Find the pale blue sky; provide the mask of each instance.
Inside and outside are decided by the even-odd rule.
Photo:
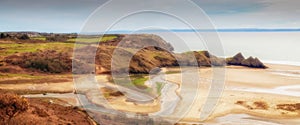
[[[51,32],[79,32],[88,16],[97,8],[107,1],[105,0],[0,0],[0,31],[28,31]],[[213,24],[219,29],[246,28],[270,28],[274,29],[287,28],[300,28],[300,0],[219,0],[215,1],[211,0],[192,0],[205,11],[211,19]],[[138,24],[134,23],[135,20],[145,20],[145,23],[152,23],[154,18],[162,25],[165,25],[173,29],[180,29],[185,28],[164,20],[161,20],[152,16],[145,16],[142,18],[135,18],[131,19],[132,23],[125,26],[120,25],[116,30],[127,30],[133,27],[138,27]],[[194,13],[189,12],[189,8],[185,8],[181,6],[181,3],[174,3],[170,4],[166,2],[152,4],[153,6],[157,6],[162,8],[170,6],[176,6],[179,11],[186,11],[188,15]],[[119,10],[113,8],[110,14],[108,12],[107,17]],[[133,7],[137,4],[127,2]],[[105,19],[101,19],[99,20],[106,21]],[[98,25],[102,25],[100,21]]]

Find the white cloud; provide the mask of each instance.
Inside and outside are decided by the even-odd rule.
[[[264,6],[265,7],[259,9],[259,11],[250,11],[242,13],[235,14],[217,15],[211,15],[211,17],[215,24],[220,28],[242,28],[252,26],[254,26],[249,28],[300,28],[300,26],[294,24],[299,24],[300,22],[300,12],[299,14],[300,6],[300,1],[294,0],[285,0],[287,1],[279,0],[263,0],[265,1],[260,1]]]
[[[54,30],[61,31],[67,29],[67,31],[78,31],[88,16],[94,9],[103,4],[106,0],[54,0],[50,1],[46,0],[29,0],[25,1],[15,0],[0,0],[1,30],[16,30],[19,26],[23,29],[38,29],[44,31],[56,31]],[[300,0],[219,0],[215,1],[211,0],[192,0],[205,10],[217,28],[299,28],[300,20]],[[116,6],[106,13],[105,17],[99,20],[99,25],[104,22],[106,18],[108,18],[116,13],[120,7],[127,5],[133,7],[147,8],[147,7],[167,9],[174,8],[178,13],[182,13],[196,17],[198,17],[200,13],[195,12],[189,8],[184,6],[185,1],[179,2],[174,2],[174,0],[166,0],[142,1],[133,3],[124,0],[120,0]],[[140,16],[130,19],[127,24],[119,25],[123,29],[130,29],[138,27],[142,25],[150,24],[172,28],[174,29],[179,28],[187,28],[174,21],[170,21],[170,19],[153,16],[149,16]],[[15,27],[10,29],[9,27]]]

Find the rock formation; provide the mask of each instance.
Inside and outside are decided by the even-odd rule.
[[[245,59],[244,56],[240,53],[239,53],[234,56],[226,59],[227,64],[229,65],[233,65],[244,66],[254,68],[267,68],[258,58],[254,58],[250,56],[249,58]]]
[[[250,57],[242,61],[241,65],[244,66],[255,68],[268,68],[257,58]]]
[[[227,58],[226,60],[227,64],[232,65],[241,65],[242,61],[245,60],[244,56],[240,53],[239,53],[234,56],[230,58]]]
[[[107,42],[104,42],[100,43],[100,47],[101,45],[108,46],[118,46],[124,48],[129,48],[138,49],[150,47],[151,49],[151,46],[155,46],[155,50],[159,49],[160,48],[165,50],[171,52],[174,50],[173,46],[160,37],[156,35],[150,34],[132,34],[128,35],[117,35],[116,34],[117,38]]]

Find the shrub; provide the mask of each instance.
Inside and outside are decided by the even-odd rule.
[[[22,35],[17,38],[21,40],[27,40],[31,38],[26,34],[22,34]]]
[[[12,118],[13,117],[19,113],[26,111],[28,109],[29,105],[28,101],[26,99],[19,96],[15,94],[9,93],[5,93],[1,92],[0,95],[0,120],[5,121]]]
[[[71,71],[72,67],[72,61],[68,53],[63,53],[52,50],[47,50],[45,51],[40,51],[33,53],[24,53],[17,57],[15,56],[17,55],[10,56],[5,59],[6,62],[13,65],[17,65],[23,68],[37,69],[44,72],[56,73],[69,72]]]
[[[0,35],[0,39],[2,39],[6,37],[4,33],[1,33]]]
[[[1,33],[0,35],[0,39],[10,38],[11,36],[9,34],[5,33]]]
[[[67,35],[53,34],[54,35],[46,36],[46,40],[49,41],[57,41],[64,42],[68,40],[68,36]]]

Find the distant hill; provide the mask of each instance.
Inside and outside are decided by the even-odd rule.
[[[83,55],[79,58],[73,61],[73,73],[85,73],[90,70],[84,71],[82,67],[94,68],[90,67],[93,59],[83,59],[86,57],[94,57],[88,54],[93,54],[92,50],[96,50],[95,62],[96,66],[95,73],[109,73],[115,70],[114,72],[127,72],[127,67],[129,72],[138,74],[141,73],[157,72],[162,67],[185,66],[197,66],[202,67],[219,66],[232,65],[245,66],[255,68],[267,68],[259,59],[250,57],[246,60],[240,53],[233,57],[225,59],[214,56],[207,51],[194,51],[182,53],[173,53],[174,47],[157,35],[147,34],[137,34],[131,35],[121,34],[117,34],[111,39],[104,42],[100,42],[99,45],[90,43],[86,46],[78,49],[76,55]],[[55,50],[41,50],[33,52],[18,53],[4,57],[0,63],[0,72],[21,72],[20,70],[24,69],[24,71],[29,72],[34,70],[42,72],[59,73],[67,73],[72,71],[72,50],[67,51],[63,51],[56,48]],[[115,59],[113,63],[114,69],[111,69],[112,65],[112,58]],[[125,61],[131,62],[126,66],[124,61]],[[40,44],[36,43],[37,47]]]

